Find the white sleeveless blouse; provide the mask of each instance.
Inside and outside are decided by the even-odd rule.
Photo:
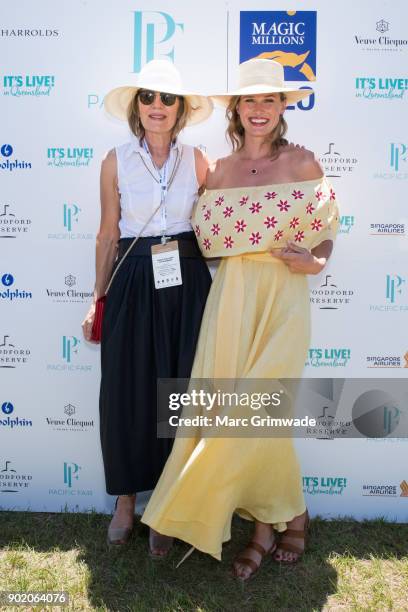
[[[153,179],[152,173],[158,179],[158,172],[154,167],[149,155],[133,134],[130,142],[116,147],[116,153],[119,191],[120,195],[121,217],[119,222],[120,238],[126,238],[138,236],[146,222],[160,203],[161,195],[161,185]],[[167,193],[166,202],[166,236],[192,230],[190,219],[192,214],[193,207],[198,197],[198,184],[195,167],[194,147],[177,142],[170,150],[169,173],[170,178],[178,154],[181,159],[176,175]],[[140,236],[158,236],[162,234],[162,216],[160,208]]]

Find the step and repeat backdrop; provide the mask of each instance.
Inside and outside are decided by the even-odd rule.
[[[327,422],[341,429],[330,390],[317,408],[320,426],[315,439],[296,440],[303,470],[306,501],[312,513],[324,516],[384,517],[405,522],[408,517],[408,445],[405,437],[395,437],[396,425],[406,417],[408,395],[399,384],[394,394],[392,381],[402,383],[408,372],[408,196],[408,92],[408,8],[404,0],[295,1],[288,11],[287,2],[271,0],[207,1],[204,7],[190,2],[115,0],[21,0],[3,5],[0,26],[0,290],[0,508],[41,511],[110,511],[114,502],[105,492],[98,431],[99,347],[84,342],[80,326],[91,299],[94,281],[94,248],[99,219],[99,169],[105,151],[129,139],[128,127],[106,116],[103,103],[105,94],[117,85],[131,84],[147,60],[166,57],[180,69],[186,88],[206,93],[222,92],[237,85],[238,63],[253,57],[274,58],[284,66],[285,78],[316,93],[286,111],[290,140],[316,152],[341,204],[341,225],[334,253],[324,273],[309,280],[314,333],[303,376],[310,378],[354,378],[387,379],[388,397],[376,412],[378,436],[343,440],[327,434]],[[203,147],[213,159],[227,154],[224,111],[217,107],[207,123],[183,131],[182,141]]]

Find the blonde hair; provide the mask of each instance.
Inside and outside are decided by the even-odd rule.
[[[242,125],[239,114],[237,110],[237,106],[240,100],[241,96],[233,96],[228,105],[226,111],[226,115],[228,122],[228,126],[226,131],[227,137],[230,141],[233,149],[233,151],[239,151],[244,146],[245,140],[245,131]],[[288,128],[287,123],[282,114],[280,115],[278,123],[268,137],[271,147],[271,153],[274,154],[278,151],[279,147],[289,143],[284,137]],[[280,93],[280,100],[284,102],[286,98],[283,93]]]
[[[140,90],[137,91],[131,100],[128,106],[127,113],[128,124],[133,134],[141,141],[144,137],[145,133],[145,129],[140,119],[140,115],[138,103],[138,94]],[[191,113],[192,108],[188,100],[184,97],[178,95],[179,103],[179,109],[178,107],[176,122],[171,132],[171,141],[173,142],[181,131],[186,125]]]

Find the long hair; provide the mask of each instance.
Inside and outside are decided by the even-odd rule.
[[[133,97],[128,105],[127,114],[128,124],[133,134],[141,141],[145,135],[145,129],[141,121],[138,103],[138,90]],[[185,127],[191,112],[191,106],[189,102],[185,97],[179,96],[179,107],[177,112],[177,116],[175,124],[171,132],[171,141],[174,142],[181,130]]]
[[[228,125],[226,133],[228,138],[232,145],[233,151],[237,151],[241,150],[245,142],[245,131],[242,125],[239,114],[237,110],[237,106],[240,100],[240,96],[233,96],[230,101],[226,110],[226,116],[228,121]],[[283,137],[286,135],[288,127],[283,115],[280,115],[279,122],[268,136],[270,143],[271,151],[272,155],[276,154],[280,146],[288,144],[288,141]],[[280,100],[285,101],[287,97],[282,93],[280,93]]]

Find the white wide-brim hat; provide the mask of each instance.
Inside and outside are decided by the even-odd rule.
[[[180,73],[170,61],[164,60],[152,60],[145,65],[137,76],[135,85],[122,86],[113,89],[104,97],[104,106],[106,111],[111,115],[124,121],[127,121],[127,111],[130,103],[136,93],[140,89],[146,89],[158,92],[163,92],[182,96],[188,100],[191,108],[191,112],[187,121],[187,125],[193,125],[201,122],[208,118],[213,110],[213,104],[210,98],[187,91],[183,88]]]
[[[292,104],[309,96],[314,93],[312,89],[307,89],[303,90],[287,86],[284,79],[284,70],[281,64],[273,60],[254,58],[240,64],[239,69],[239,85],[238,89],[222,94],[218,94],[211,96],[212,98],[223,106],[228,106],[232,97],[249,95],[279,93],[284,93],[288,104]]]

